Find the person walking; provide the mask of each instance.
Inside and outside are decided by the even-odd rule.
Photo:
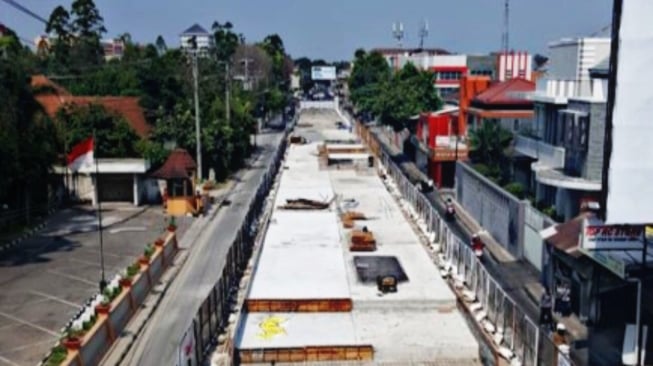
[[[540,301],[540,326],[543,326],[550,330],[552,322],[552,310],[553,300],[549,288],[545,287],[544,293],[542,295]]]
[[[564,283],[561,291],[560,302],[560,312],[563,317],[567,317],[572,314],[571,313],[571,299],[570,297],[571,293],[571,289],[569,283]]]

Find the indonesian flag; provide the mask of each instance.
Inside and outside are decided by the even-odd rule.
[[[87,166],[92,164],[94,160],[94,141],[92,136],[74,146],[71,151],[67,156],[67,164],[69,169],[74,172],[78,171],[82,167]]]

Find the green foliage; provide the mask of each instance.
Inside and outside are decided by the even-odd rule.
[[[71,106],[58,112],[57,119],[60,127],[64,133],[64,140],[65,144],[69,149],[76,144],[95,134],[95,156],[101,158],[111,158],[140,157],[137,146],[139,139],[127,122],[122,118],[107,111],[101,105],[91,104],[87,106]]]
[[[138,263],[134,263],[127,267],[126,274],[126,278],[130,279],[137,275],[139,272],[140,274],[140,264]]]
[[[215,21],[212,26],[212,30],[214,31],[215,55],[218,61],[226,62],[230,62],[240,42],[240,37],[232,31],[233,27],[232,23],[228,21],[223,24]]]
[[[67,357],[68,352],[66,348],[61,345],[57,345],[59,346],[55,346],[52,350],[51,353],[47,359],[44,364],[44,366],[60,366]]]
[[[148,258],[149,259],[153,255],[154,251],[154,247],[150,244],[147,244],[144,250],[144,256]]]
[[[57,135],[53,125],[36,100],[29,84],[31,57],[22,47],[17,46],[17,40],[12,35],[3,37],[5,57],[0,57],[0,118],[0,203],[6,204],[11,208],[29,207],[32,201],[44,203],[48,201],[48,179],[51,168],[57,157]]]
[[[525,188],[522,184],[517,182],[506,184],[503,188],[510,193],[519,199],[524,199],[525,197]]]
[[[349,85],[352,100],[360,110],[371,112],[378,117],[382,123],[392,126],[398,130],[403,129],[410,118],[422,112],[441,109],[442,104],[433,85],[434,79],[434,74],[426,71],[421,71],[411,64],[405,65],[403,69],[393,74],[385,58],[378,52],[367,53],[363,50],[357,50],[353,69],[349,81]]]

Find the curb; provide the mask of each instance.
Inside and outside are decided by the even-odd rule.
[[[19,234],[13,239],[0,245],[0,255],[9,250],[13,248],[20,243],[35,234],[41,230],[46,226],[49,221],[49,217],[55,212],[58,210],[56,209],[49,209],[46,215],[47,218],[37,225],[26,230]]]

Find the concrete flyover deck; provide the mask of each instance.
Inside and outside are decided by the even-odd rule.
[[[243,313],[235,342],[242,363],[294,362],[317,363],[321,361],[349,360],[368,361],[373,357],[373,363],[406,364],[431,363],[454,365],[480,365],[478,343],[456,306],[456,298],[439,274],[413,228],[376,173],[375,168],[357,167],[330,169],[320,166],[317,151],[320,141],[327,139],[347,141],[355,138],[350,132],[334,129],[339,117],[335,111],[312,111],[301,116],[295,133],[308,138],[312,143],[300,146],[292,146],[282,174],[277,203],[282,204],[286,198],[300,198],[292,195],[302,194],[313,195],[305,198],[324,200],[316,191],[332,191],[338,198],[329,210],[289,212],[275,209],[255,272],[249,295],[283,298],[331,297],[328,293],[351,299],[353,307],[349,312],[319,311],[310,313],[275,311]],[[375,283],[360,282],[354,264],[354,256],[395,256],[409,280],[398,284],[398,293],[380,294]],[[336,217],[342,211],[337,205],[347,199],[355,199],[357,205],[353,210],[364,213],[368,220],[355,223],[372,231],[377,243],[376,252],[349,252],[349,232]],[[332,257],[337,252],[341,259]]]

